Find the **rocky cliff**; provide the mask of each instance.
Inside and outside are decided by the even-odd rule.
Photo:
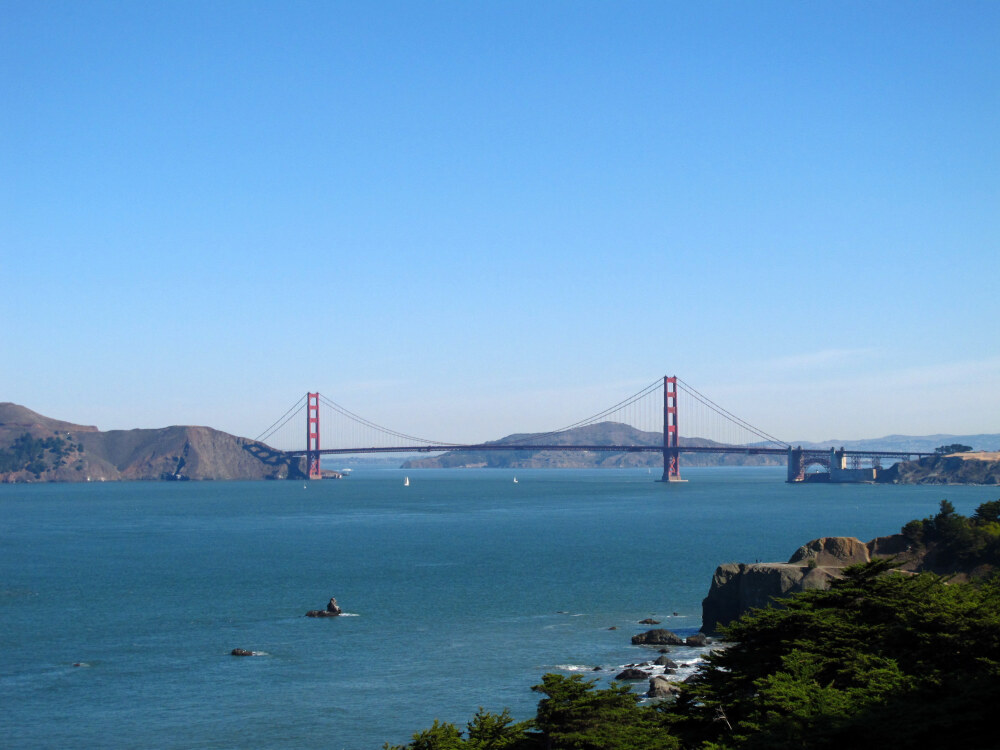
[[[708,596],[703,600],[703,619],[702,630],[707,633],[714,633],[749,609],[765,607],[776,603],[782,597],[800,591],[827,588],[831,581],[841,577],[843,568],[875,558],[896,557],[901,570],[919,570],[920,561],[906,538],[901,535],[876,538],[866,544],[853,537],[826,537],[810,541],[798,549],[786,563],[760,563],[752,564],[732,563],[719,566],[715,571]]]
[[[1000,452],[970,452],[945,455],[928,456],[917,461],[902,461],[879,473],[878,482],[905,484],[1000,484]]]
[[[92,426],[77,425],[46,417],[16,404],[0,403],[0,482],[66,481],[275,479],[301,476],[301,467],[267,445],[207,427],[193,426],[175,426],[157,429],[116,430],[103,432]]]

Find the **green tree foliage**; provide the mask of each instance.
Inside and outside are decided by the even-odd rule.
[[[934,449],[935,453],[942,454],[948,454],[964,452],[970,452],[974,449],[971,446],[956,443],[947,445],[939,446]]]
[[[453,723],[441,723],[435,719],[431,728],[414,734],[412,742],[405,747],[415,750],[460,750],[465,747],[465,742],[461,737],[461,733]]]
[[[453,724],[440,722],[435,719],[431,728],[414,734],[411,742],[401,746],[384,745],[382,750],[538,750],[537,738],[529,732],[532,722],[514,722],[508,710],[504,709],[500,714],[489,713],[481,707],[467,726],[468,739],[462,738],[462,732]]]
[[[525,732],[531,726],[531,722],[515,723],[507,709],[498,714],[490,713],[481,707],[473,719],[467,724],[468,738],[466,745],[470,750],[511,750],[533,746]]]
[[[607,689],[596,689],[594,680],[586,681],[577,674],[570,677],[547,673],[532,689],[546,696],[539,701],[536,720],[514,724],[507,709],[499,714],[486,713],[482,708],[467,726],[468,738],[464,738],[454,725],[435,721],[431,728],[413,735],[413,740],[405,746],[385,746],[383,750],[680,750],[680,741],[669,733],[666,718],[660,712],[638,705],[639,698],[625,686],[612,683]]]
[[[934,545],[936,554],[935,562],[940,567],[956,566],[970,568],[983,565],[1000,566],[1000,500],[981,504],[970,518],[958,514],[950,501],[942,500],[938,514],[921,520],[910,521],[903,529],[903,533],[913,543],[927,546]]]
[[[531,688],[547,696],[539,701],[535,725],[545,739],[544,746],[552,750],[654,750],[680,747],[678,740],[667,732],[664,720],[657,712],[638,706],[638,698],[627,686],[614,683],[607,689],[594,689],[594,680],[586,681],[579,675],[568,677],[547,673],[540,684]]]
[[[982,503],[976,510],[972,518],[977,525],[983,525],[989,523],[995,523],[1000,522],[1000,500]]]

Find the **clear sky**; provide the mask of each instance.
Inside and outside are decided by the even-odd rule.
[[[664,374],[676,374],[731,411],[787,441],[1000,431],[1000,10],[998,2],[279,2],[50,2],[6,0],[0,6],[0,399],[101,429],[203,424],[254,437],[308,390],[316,390],[374,421],[413,434],[458,442],[556,428],[609,406]]]

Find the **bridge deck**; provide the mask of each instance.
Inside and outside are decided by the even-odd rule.
[[[663,445],[543,445],[490,443],[469,445],[435,445],[415,446],[334,448],[320,449],[318,453],[327,455],[342,454],[401,453],[495,451],[579,451],[623,453],[630,452],[644,452],[663,453]],[[787,455],[789,449],[784,447],[726,446],[679,446],[679,453],[715,453],[753,455]],[[934,454],[927,452],[899,451],[845,450],[837,452],[847,456],[898,458],[921,457]],[[828,455],[832,448],[802,449],[803,455]],[[283,452],[291,456],[305,456],[305,450]]]

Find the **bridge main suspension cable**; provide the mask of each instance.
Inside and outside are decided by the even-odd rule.
[[[790,447],[788,443],[773,436],[754,426],[720,406],[699,392],[679,378],[677,378],[678,386],[686,393],[709,409],[730,422],[746,430],[767,442],[773,443],[786,449]]]
[[[579,437],[571,442],[589,444],[609,439],[612,433],[615,445],[654,447],[665,444],[656,436],[665,432],[666,405],[665,379],[657,379],[626,398],[589,416],[554,430],[504,439],[498,443],[521,449],[546,443],[569,444],[562,435],[571,431],[608,422],[620,426],[607,431]],[[725,409],[681,379],[670,378],[688,403],[680,403],[680,426],[684,433],[680,447],[704,448],[710,445],[751,448],[772,445],[788,450],[788,444]],[[323,433],[320,440],[323,451],[345,451],[351,447],[367,450],[418,450],[434,446],[442,449],[472,447],[470,443],[427,439],[383,426],[316,392],[313,396],[329,415],[320,421]],[[307,433],[291,422],[305,410],[307,398],[302,397],[257,437],[257,441],[276,440],[284,444],[283,450],[297,451]],[[668,405],[676,410],[677,403]],[[631,428],[623,432],[619,427]]]
[[[421,438],[403,433],[381,426],[354,413],[320,394],[319,398],[322,403],[353,422],[388,436],[394,437],[424,445],[459,446],[460,443],[445,442]]]
[[[258,442],[264,442],[291,420],[305,406],[306,396],[302,396],[292,407],[269,427],[260,434],[254,440]]]

